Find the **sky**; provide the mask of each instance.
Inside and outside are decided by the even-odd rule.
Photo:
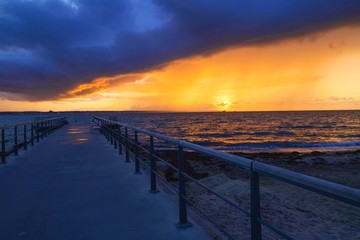
[[[360,0],[314,0],[310,1],[296,0],[195,0],[189,1],[167,0],[123,0],[0,0],[0,111],[61,111],[112,110],[177,111],[249,111],[360,109]]]

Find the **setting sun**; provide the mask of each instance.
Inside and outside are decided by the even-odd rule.
[[[230,109],[231,107],[231,102],[230,102],[226,100],[222,101],[221,103],[217,104],[218,109],[221,111],[226,111]]]

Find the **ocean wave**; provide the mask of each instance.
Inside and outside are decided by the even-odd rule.
[[[295,133],[287,131],[281,131],[274,134],[277,136],[295,136]]]
[[[257,132],[253,133],[253,135],[258,136],[267,136],[273,134],[272,132],[264,131],[259,131],[261,132]]]
[[[229,145],[227,146],[227,150],[260,150],[258,149],[267,150],[275,149],[298,148],[321,148],[342,147],[355,147],[360,146],[360,140],[355,141],[333,142],[316,142],[312,143],[294,142],[273,142],[251,143],[237,144]],[[221,146],[222,148],[225,146]]]
[[[307,129],[320,128],[320,126],[316,126],[306,125],[300,125],[298,126],[294,126],[291,128],[298,129]]]
[[[354,141],[350,141],[338,142],[331,142],[319,143],[307,144],[310,146],[304,146],[307,147],[347,147],[360,146],[360,141],[358,140]]]

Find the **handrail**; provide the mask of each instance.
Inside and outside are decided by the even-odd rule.
[[[156,169],[155,158],[153,147],[153,138],[160,139],[177,146],[178,150],[178,164],[179,186],[178,190],[179,196],[179,226],[188,226],[186,214],[186,203],[188,200],[185,195],[185,176],[190,177],[185,173],[184,166],[183,149],[188,149],[240,167],[250,172],[251,209],[250,213],[251,221],[251,239],[262,239],[261,225],[265,226],[272,231],[286,239],[292,239],[292,238],[262,218],[260,214],[260,189],[259,174],[265,175],[282,181],[287,183],[337,200],[352,205],[356,207],[360,207],[360,190],[313,177],[253,160],[212,149],[182,140],[178,140],[164,135],[146,130],[126,124],[95,116],[93,116],[93,120],[100,125],[102,133],[115,145],[117,141],[119,145],[119,153],[122,152],[122,145],[126,150],[128,160],[128,150],[135,147],[135,161],[138,165],[139,157],[136,149],[142,148],[137,139],[137,134],[140,133],[150,137],[150,151],[151,163],[150,172],[153,177],[151,179],[151,191],[156,190],[156,183],[154,179]],[[128,129],[134,130],[136,141],[131,140],[128,134]],[[202,184],[193,178],[189,178],[194,182],[201,186]],[[125,128],[126,134],[122,134],[121,128]],[[239,207],[229,202],[227,202],[236,208]],[[231,238],[223,229],[221,230]]]
[[[67,122],[67,117],[61,116],[63,117],[46,118],[48,119],[39,120],[28,122],[22,123],[11,125],[0,126],[0,130],[3,129],[14,128],[12,127],[27,125],[32,124],[39,123],[47,121],[56,120],[65,118]]]
[[[6,164],[6,157],[12,153],[17,155],[20,148],[27,150],[27,144],[34,145],[34,140],[38,141],[37,142],[47,136],[54,131],[62,126],[67,123],[67,117],[58,117],[54,118],[50,118],[18,124],[3,126],[0,127],[1,137],[0,141],[1,143],[1,159],[0,164]],[[7,146],[9,142],[13,142],[13,145]],[[9,133],[12,129],[14,131]]]

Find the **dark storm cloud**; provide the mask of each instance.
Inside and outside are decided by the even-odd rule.
[[[264,0],[258,1],[242,0],[232,0],[154,1],[155,6],[139,9],[141,1],[93,0],[66,1],[62,0],[47,0],[31,1],[9,0],[0,2],[0,92],[14,93],[21,98],[32,100],[53,99],[82,83],[87,83],[98,77],[111,76],[118,74],[141,71],[163,65],[173,60],[200,54],[208,54],[228,47],[256,44],[266,44],[276,41],[347,25],[357,25],[360,21],[360,0],[315,0],[309,1],[291,0]]]

